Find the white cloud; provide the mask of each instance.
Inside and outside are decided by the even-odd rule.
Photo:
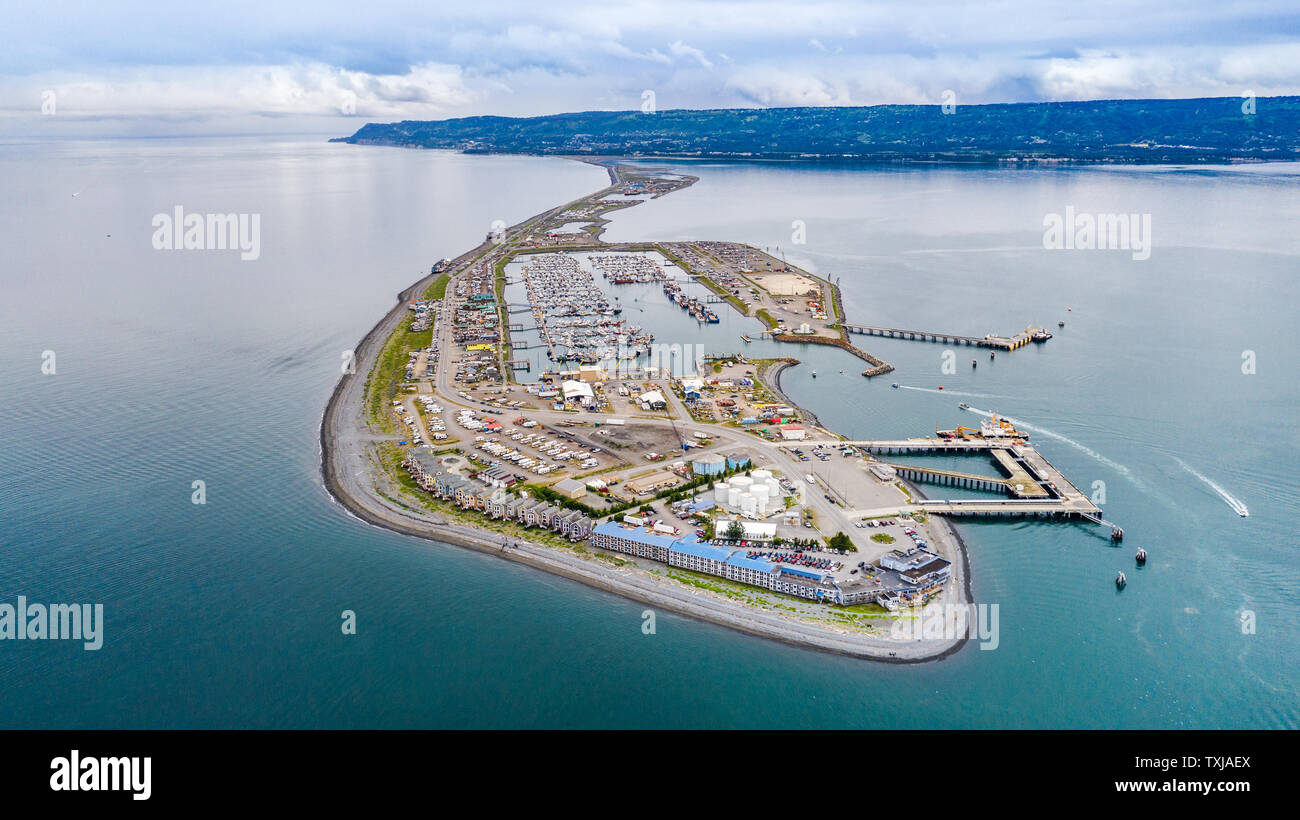
[[[839,83],[832,83],[808,73],[776,68],[764,68],[760,70],[745,70],[736,72],[727,80],[726,87],[738,93],[750,103],[768,107],[847,105],[852,104],[852,99],[847,89]]]
[[[71,119],[148,117],[163,119],[187,119],[238,116],[335,115],[346,112],[366,117],[434,116],[475,101],[476,95],[466,87],[460,67],[430,63],[411,67],[404,74],[375,74],[341,69],[319,63],[293,65],[165,67],[146,66],[91,75],[46,74],[20,78],[0,78],[0,95],[8,101],[5,114],[31,114],[39,105],[29,102],[47,88],[56,94],[58,116]]]
[[[686,44],[682,40],[677,40],[669,45],[669,50],[672,55],[679,58],[691,58],[698,62],[698,64],[705,68],[713,68],[712,62],[707,59],[703,51],[697,48],[692,47]]]
[[[960,104],[1115,97],[1235,96],[1249,89],[1261,96],[1300,93],[1300,41],[1289,0],[1252,0],[1244,6],[1192,0],[1097,0],[1086,7],[1050,8],[1032,0],[992,0],[977,7],[961,0],[939,0],[920,8],[912,0],[779,2],[774,0],[607,4],[595,0],[541,5],[514,0],[433,8],[418,0],[381,0],[358,19],[355,4],[317,0],[308,16],[290,2],[266,5],[265,0],[227,0],[221,13],[201,7],[182,22],[156,14],[147,0],[123,0],[125,10],[84,3],[73,26],[68,16],[38,7],[6,18],[9,48],[0,52],[0,128],[18,134],[41,129],[40,91],[56,90],[61,122],[137,119],[144,134],[157,122],[184,122],[224,129],[228,118],[334,118],[351,103],[356,117],[322,125],[348,131],[357,120],[385,121],[485,114],[526,115],[604,108],[637,109],[642,89],[655,89],[660,108],[939,102],[944,89],[954,89]]]

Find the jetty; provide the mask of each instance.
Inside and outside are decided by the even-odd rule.
[[[1041,343],[1051,339],[1053,335],[1044,328],[1028,326],[1022,331],[1011,336],[1002,336],[991,334],[979,337],[942,332],[937,332],[845,323],[842,325],[847,332],[883,337],[920,341],[975,346],[1013,351],[1032,342]]]

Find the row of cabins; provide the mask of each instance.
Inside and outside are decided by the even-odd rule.
[[[500,483],[487,484],[475,478],[467,478],[442,470],[435,457],[425,451],[412,451],[402,465],[420,487],[438,498],[452,502],[462,509],[479,511],[495,520],[514,521],[526,527],[547,529],[573,541],[585,540],[591,535],[593,521],[581,511],[565,509],[552,503],[506,492]]]

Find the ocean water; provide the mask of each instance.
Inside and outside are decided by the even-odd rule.
[[[1297,591],[1293,514],[1300,457],[1295,418],[1296,167],[1068,170],[893,170],[681,163],[699,184],[616,215],[607,239],[719,238],[753,242],[840,281],[853,319],[978,335],[1048,324],[1057,338],[995,360],[958,347],[956,374],[941,371],[943,345],[861,339],[899,371],[868,383],[854,359],[831,349],[799,348],[783,383],[830,427],[857,435],[915,435],[974,419],[956,401],[1023,421],[1044,453],[1082,488],[1105,482],[1107,515],[1127,529],[1123,547],[1080,525],[1021,522],[965,525],[977,601],[1000,604],[1001,645],[918,666],[887,666],[800,650],[661,612],[656,635],[641,633],[641,605],[498,559],[365,526],[331,501],[319,481],[318,421],[345,352],[431,262],[475,245],[496,218],[512,222],[604,185],[604,171],[577,162],[240,138],[0,145],[5,262],[0,268],[0,599],[104,604],[105,647],[92,653],[71,642],[0,642],[3,727],[1296,727]],[[1154,250],[1144,263],[1114,251],[1042,251],[1042,215],[1069,205],[1080,211],[1152,213]],[[261,258],[243,263],[233,251],[154,251],[151,218],[180,206],[188,212],[260,214]],[[342,611],[356,612],[358,635],[340,634]],[[804,220],[807,244],[790,244],[793,220]],[[1239,519],[1221,493],[1248,504],[1252,516]],[[1152,553],[1145,570],[1131,567],[1137,545]],[[205,481],[206,505],[191,504],[194,480]],[[1244,350],[1255,351],[1256,374],[1241,374]],[[1131,583],[1118,595],[1110,581],[1121,567]],[[41,373],[44,351],[55,352],[56,374]],[[693,322],[665,331],[690,343]],[[1242,632],[1241,611],[1254,613],[1254,634]]]

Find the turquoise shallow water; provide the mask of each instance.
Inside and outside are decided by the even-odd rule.
[[[0,145],[5,250],[0,337],[0,599],[103,602],[106,646],[94,653],[66,643],[0,643],[1,725],[55,727],[747,726],[868,727],[1295,727],[1297,625],[1293,511],[1300,446],[1295,431],[1296,169],[897,170],[682,164],[702,178],[693,188],[618,214],[607,238],[721,238],[781,247],[792,260],[841,279],[851,317],[980,335],[1067,320],[1055,339],[969,370],[969,348],[957,349],[957,374],[940,372],[942,346],[872,339],[863,344],[900,368],[886,380],[863,381],[856,362],[833,350],[804,349],[783,382],[830,426],[857,435],[914,435],[967,420],[957,400],[1028,422],[1042,451],[1082,487],[1105,481],[1108,512],[1130,535],[1123,549],[1079,525],[1011,523],[966,525],[977,600],[1001,605],[1001,647],[989,653],[971,647],[940,663],[894,668],[802,651],[660,612],[656,636],[640,633],[642,606],[488,557],[376,530],[348,517],[320,487],[317,427],[341,357],[423,268],[476,242],[496,218],[511,222],[603,185],[603,171],[563,160],[465,156],[282,140],[231,139]],[[1041,216],[1069,204],[1081,210],[1151,212],[1156,246],[1146,263],[1111,253],[1042,251]],[[150,218],[179,204],[191,211],[261,213],[262,259],[243,263],[230,253],[153,251]],[[1252,517],[1240,520],[1195,470],[1250,506]],[[359,635],[340,635],[341,610],[357,611]],[[793,219],[806,222],[808,244],[787,247]],[[1109,582],[1119,567],[1130,571],[1130,588],[1118,596]],[[40,374],[41,351],[57,352],[57,375]],[[190,504],[192,480],[207,482],[207,505]],[[1130,570],[1137,544],[1153,553],[1144,571]],[[1257,634],[1241,634],[1239,610],[1256,613]],[[1258,373],[1239,373],[1244,349],[1257,352]],[[691,322],[665,331],[692,342]]]

